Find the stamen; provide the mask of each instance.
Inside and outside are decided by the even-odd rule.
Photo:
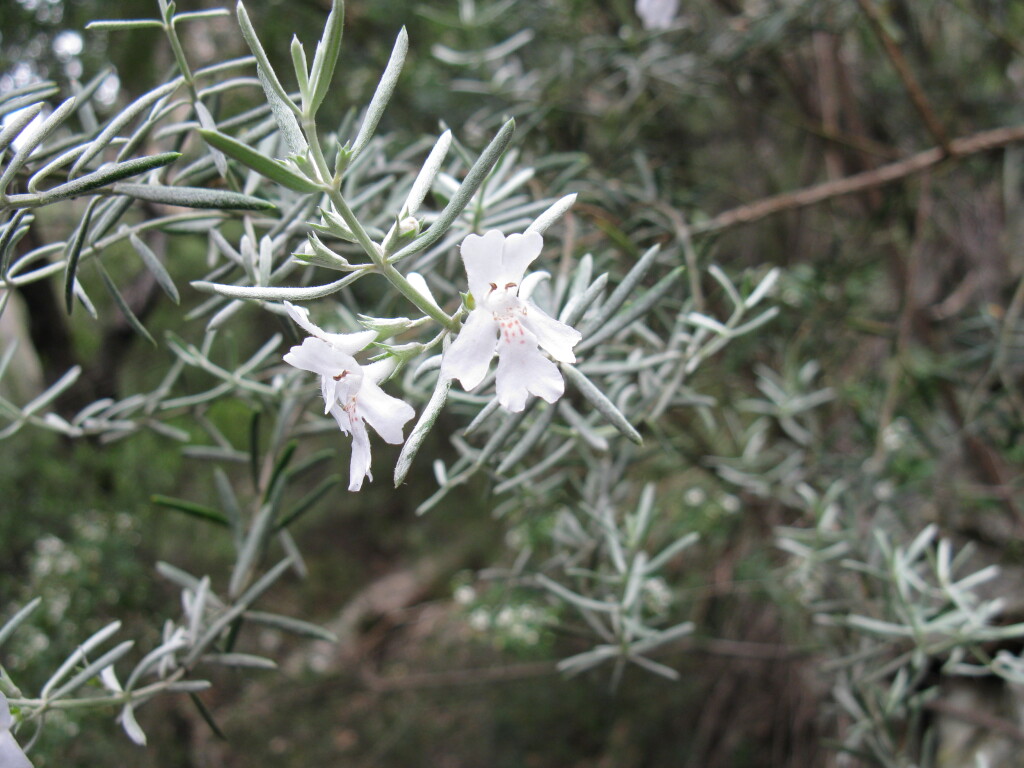
[[[497,284],[493,282],[489,283],[491,289],[489,293],[491,293],[497,290]]]
[[[513,288],[517,286],[517,283],[513,282],[508,282],[510,283],[506,283],[504,287],[506,290],[510,288]]]
[[[333,376],[334,381],[339,381],[343,378],[348,375],[349,371],[345,370],[343,370],[340,374]]]

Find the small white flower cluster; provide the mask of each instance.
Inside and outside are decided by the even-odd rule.
[[[543,249],[543,239],[536,231],[509,236],[493,229],[482,236],[471,234],[462,242],[461,255],[467,274],[471,309],[456,337],[443,354],[440,374],[443,379],[457,379],[469,391],[480,385],[489,371],[491,360],[497,355],[496,392],[499,403],[510,412],[522,412],[531,393],[552,404],[564,394],[564,382],[555,362],[574,363],[573,347],[583,338],[577,330],[547,315],[528,298],[530,290],[545,273],[524,274]],[[349,491],[360,491],[364,477],[372,480],[369,436],[365,424],[369,424],[387,443],[402,444],[404,425],[416,414],[410,404],[384,393],[379,384],[394,371],[395,361],[390,357],[363,366],[353,357],[376,340],[377,332],[370,330],[347,334],[327,333],[309,320],[309,310],[284,302],[288,314],[310,336],[283,356],[290,365],[319,375],[326,412],[334,417],[343,433],[352,436]],[[422,279],[415,280],[432,304]]]
[[[506,606],[494,613],[483,607],[475,608],[468,617],[469,626],[476,632],[485,633],[494,632],[510,643],[532,646],[540,642],[542,625],[551,618],[541,609],[529,603],[513,606]]]

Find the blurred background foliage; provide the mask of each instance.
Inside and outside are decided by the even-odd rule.
[[[1024,341],[1020,326],[1022,146],[953,160],[918,176],[701,235],[716,214],[769,196],[873,170],[937,143],[882,45],[886,36],[898,47],[927,99],[927,110],[949,138],[1024,121],[1024,5],[1012,0],[876,0],[882,36],[857,0],[694,0],[683,4],[672,30],[643,31],[630,3],[577,0],[412,3],[401,0],[350,0],[341,68],[324,115],[328,125],[371,92],[401,22],[409,28],[412,53],[381,129],[405,141],[436,130],[438,115],[476,147],[510,114],[519,119],[518,149],[539,168],[536,188],[555,187],[567,163],[582,175],[580,200],[565,225],[573,254],[611,243],[624,271],[650,243],[691,239],[696,261],[721,264],[752,288],[771,265],[785,268],[775,294],[784,311],[773,322],[700,369],[693,390],[715,398],[727,421],[710,423],[698,408],[670,412],[643,432],[660,450],[643,468],[658,483],[660,525],[702,532],[702,546],[669,568],[665,612],[697,623],[696,637],[661,657],[683,675],[675,684],[632,670],[614,692],[603,670],[562,681],[550,661],[575,652],[574,638],[534,598],[476,573],[543,541],[539,529],[553,524],[521,508],[496,521],[485,482],[476,483],[442,512],[416,518],[412,510],[434,487],[426,469],[395,494],[384,479],[354,496],[337,487],[296,530],[312,574],[307,582],[289,581],[269,598],[350,633],[340,649],[313,649],[267,632],[251,642],[286,659],[280,672],[219,679],[207,703],[228,741],[216,739],[185,698],[158,700],[142,711],[152,748],[138,751],[102,716],[68,719],[33,752],[36,765],[275,766],[755,766],[839,765],[833,745],[845,716],[824,705],[818,636],[798,590],[789,588],[775,527],[816,524],[806,491],[840,484],[863,538],[874,526],[911,533],[934,521],[959,543],[975,542],[1013,585],[1021,580]],[[53,663],[69,642],[114,617],[148,628],[174,594],[150,572],[157,558],[213,570],[231,555],[228,537],[151,503],[151,493],[204,499],[216,492],[201,465],[150,434],[106,446],[29,431],[1,445],[0,596],[5,604],[43,593],[48,606],[4,663],[26,676]],[[112,64],[111,103],[125,103],[157,82],[174,62],[158,32],[83,33],[90,19],[153,16],[150,0],[16,0],[0,4],[0,91],[29,77],[84,80]],[[122,329],[77,323],[31,330],[47,381],[78,361],[97,395],[131,392],[159,354],[130,339],[106,356]],[[328,2],[254,2],[249,9],[272,57],[286,71],[291,30],[309,45],[318,38]],[[232,17],[227,17],[185,27],[185,46],[196,67],[245,53]],[[252,415],[247,402],[222,402],[208,414],[235,446],[246,444]],[[248,351],[283,327],[261,315],[236,344]],[[175,259],[201,264],[202,242],[177,238]],[[173,329],[178,315],[155,309],[146,321],[154,335]],[[24,295],[29,309],[57,301],[46,284]],[[700,286],[710,307],[723,305],[722,289],[711,280]],[[928,730],[926,722],[905,729],[907,765],[917,758],[908,734]],[[446,440],[437,436],[423,454],[452,455]],[[1024,616],[1020,600],[1007,608],[1007,621]],[[760,441],[756,461],[747,461],[750,440]]]

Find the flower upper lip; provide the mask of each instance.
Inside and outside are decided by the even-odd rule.
[[[403,442],[403,425],[415,415],[411,406],[399,399],[386,394],[378,385],[393,369],[393,361],[383,360],[362,366],[352,356],[376,339],[376,332],[368,331],[346,334],[337,334],[325,332],[309,320],[308,310],[286,302],[285,307],[290,317],[311,335],[294,347],[284,356],[284,361],[298,368],[318,374],[321,379],[321,391],[325,405],[325,412],[333,416],[342,431],[352,437],[349,490],[359,490],[365,477],[373,478],[370,469],[370,445],[366,422],[387,442],[396,444]]]
[[[442,361],[442,376],[458,379],[466,389],[473,389],[482,381],[487,372],[491,358],[497,353],[499,357],[496,386],[499,402],[508,410],[521,412],[530,393],[536,395],[552,403],[564,393],[564,383],[556,365],[541,352],[541,347],[559,362],[576,362],[571,348],[582,338],[578,331],[550,317],[535,305],[519,296],[518,291],[526,269],[539,254],[543,245],[542,237],[536,232],[506,236],[494,229],[482,236],[469,235],[463,242],[461,251],[471,293],[476,302],[458,335],[446,351]]]

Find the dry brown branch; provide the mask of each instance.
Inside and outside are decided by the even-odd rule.
[[[945,160],[956,159],[995,149],[1024,140],[1024,125],[984,131],[950,141],[948,153],[940,147],[934,147],[901,160],[875,169],[836,180],[773,196],[723,212],[706,222],[691,226],[691,234],[696,235],[715,233],[740,225],[752,223],[772,215],[813,205],[842,196],[860,192],[898,181],[937,166]]]
[[[882,16],[871,0],[858,0],[859,5],[869,19],[872,29],[881,41],[886,54],[896,70],[915,108],[918,112],[932,138],[946,151],[950,151],[950,143],[945,130],[936,116],[902,52],[886,28]]]

